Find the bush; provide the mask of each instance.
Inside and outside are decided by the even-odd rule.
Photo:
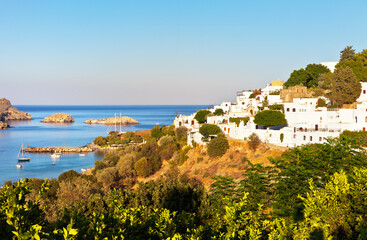
[[[136,155],[132,153],[128,153],[123,156],[121,156],[116,166],[116,170],[117,169],[120,176],[126,178],[126,177],[130,177],[133,175],[133,171],[135,159]]]
[[[219,157],[224,155],[229,148],[229,144],[227,139],[223,136],[218,136],[210,141],[207,146],[207,151],[209,156],[212,157]]]
[[[284,138],[284,134],[282,133],[281,132],[280,137],[281,142],[283,142]]]
[[[99,136],[95,138],[93,142],[95,142],[93,143],[99,146],[105,146],[107,144],[107,140],[103,137],[101,136]]]
[[[284,112],[284,105],[282,104],[272,104],[274,105],[270,105],[267,107],[271,110],[278,110]]]
[[[197,112],[194,118],[195,119],[200,123],[202,123],[206,122],[207,115],[211,113],[209,110],[201,110],[197,111]]]
[[[223,109],[219,108],[215,110],[214,113],[215,116],[220,116],[224,115],[224,113]]]
[[[236,122],[237,128],[242,120],[244,123],[245,126],[249,120],[249,117],[237,117],[235,118],[229,118],[229,122],[234,122],[235,124]]]
[[[216,126],[218,125],[212,124],[205,124],[200,127],[199,132],[205,137],[209,137],[209,135],[214,135],[220,133],[221,131],[220,127]]]
[[[110,167],[97,171],[96,176],[97,180],[103,184],[104,188],[109,189],[117,184],[119,178],[118,177],[118,172],[116,168],[114,167]]]
[[[161,127],[157,125],[158,126],[154,126],[151,131],[151,137],[157,138],[158,139],[164,135],[162,131],[161,132]]]
[[[144,157],[140,159],[135,163],[134,168],[136,171],[138,175],[138,176],[145,177],[149,176],[148,162],[146,158]]]
[[[264,110],[264,111],[259,112],[255,115],[254,122],[258,125],[268,127],[270,126],[283,125],[287,124],[287,119],[286,121],[284,113],[278,111],[268,110]]]
[[[175,134],[176,138],[178,141],[182,140],[186,141],[187,137],[187,128],[183,126],[179,127],[175,129]]]
[[[80,174],[74,170],[71,170],[67,171],[59,175],[58,179],[59,181],[63,181],[67,180],[69,181],[79,176],[80,176]]]
[[[324,99],[320,98],[319,98],[317,102],[316,108],[317,107],[325,107],[326,105],[326,103]]]
[[[259,137],[256,133],[252,133],[249,137],[248,143],[250,147],[254,152],[260,144],[261,142],[261,141]]]
[[[164,147],[170,144],[174,143],[174,138],[173,140],[172,136],[167,135],[162,137],[161,137],[158,142],[158,145],[162,147]]]

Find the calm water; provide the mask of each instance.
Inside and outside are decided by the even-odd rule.
[[[51,159],[49,154],[27,154],[32,160],[28,163],[24,163],[23,168],[19,169],[16,168],[18,151],[23,143],[25,147],[30,146],[40,147],[43,146],[82,146],[92,142],[96,136],[106,136],[108,132],[115,129],[102,125],[87,125],[83,123],[87,120],[91,119],[106,118],[113,117],[116,112],[119,117],[120,111],[123,116],[128,116],[137,120],[142,124],[131,126],[123,126],[121,131],[130,131],[150,129],[157,124],[162,125],[168,125],[172,124],[176,114],[190,114],[200,109],[210,107],[202,105],[166,105],[160,106],[156,105],[116,106],[16,106],[19,110],[31,113],[33,120],[29,121],[14,121],[9,123],[16,128],[4,130],[0,130],[0,187],[7,180],[16,181],[22,178],[56,178],[63,172],[72,169],[80,172],[81,168],[89,168],[93,166],[95,161],[103,157],[95,153],[88,154],[84,157],[81,157],[77,154],[65,154],[52,165],[53,160]],[[43,123],[39,122],[45,117],[58,112],[62,112],[70,114],[74,117],[75,122],[71,124],[60,125]]]

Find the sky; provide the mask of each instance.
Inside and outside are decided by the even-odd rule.
[[[182,0],[131,0],[119,1],[73,0],[53,1],[23,0],[11,1],[0,0],[0,96],[9,99],[14,105],[89,105],[102,104],[121,105],[160,104],[164,105],[179,104],[217,104],[223,101],[234,101],[237,90],[261,88],[273,80],[287,80],[291,72],[308,64],[339,60],[340,52],[346,45],[351,45],[358,51],[367,48],[367,1],[313,0],[298,1]]]

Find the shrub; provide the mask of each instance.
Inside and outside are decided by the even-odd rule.
[[[161,132],[161,127],[157,125],[158,126],[154,126],[151,131],[151,137],[157,138],[158,139],[164,135],[162,131]]]
[[[317,102],[316,108],[317,107],[325,107],[326,105],[326,103],[324,99],[320,98],[319,98]]]
[[[202,123],[206,122],[207,115],[211,113],[209,110],[201,110],[197,111],[197,112],[194,118],[195,119],[200,123]]]
[[[101,136],[99,136],[95,138],[93,142],[95,142],[93,143],[99,146],[105,146],[107,144],[107,140],[103,137]]]
[[[274,105],[270,105],[267,107],[271,110],[278,110],[284,112],[284,105],[282,104],[272,104]]]
[[[259,137],[256,133],[252,133],[249,137],[248,143],[250,147],[253,151],[255,151],[261,142],[260,138]]]
[[[281,132],[280,137],[281,142],[283,142],[284,138],[284,134],[282,133]]]
[[[179,127],[175,129],[175,134],[176,138],[178,141],[183,140],[185,140],[186,142],[187,136],[187,128],[183,126]]]
[[[108,189],[112,187],[113,186],[115,186],[118,181],[118,172],[116,168],[114,167],[110,167],[97,171],[96,176],[97,180],[103,184],[104,188]]]
[[[79,176],[80,176],[80,174],[74,170],[71,170],[67,171],[59,175],[58,179],[59,181],[63,181],[67,180],[69,181]]]
[[[202,157],[198,157],[197,159],[197,163],[199,163],[204,160],[203,159]]]
[[[207,151],[209,156],[212,157],[219,157],[224,155],[229,148],[229,144],[227,139],[223,136],[218,136],[210,141],[207,146]]]
[[[215,110],[214,113],[215,116],[220,116],[224,115],[224,113],[223,109],[219,108]]]
[[[131,153],[129,153],[122,156],[121,156],[116,166],[116,170],[117,169],[120,176],[125,178],[126,177],[130,177],[133,175],[133,171],[135,158],[136,157],[135,154]]]
[[[199,132],[205,137],[209,137],[209,135],[214,135],[220,133],[221,131],[220,127],[216,126],[218,125],[212,124],[205,124],[200,127]]]
[[[264,110],[264,111],[259,112],[255,115],[254,122],[258,125],[267,127],[271,126],[288,124],[287,123],[287,119],[286,121],[284,113],[278,111],[268,110]]]
[[[173,140],[172,136],[167,135],[162,137],[161,137],[158,142],[158,145],[163,147],[168,145],[174,143],[174,138]]]
[[[146,158],[144,157],[140,159],[135,163],[134,168],[136,171],[138,175],[139,176],[143,177],[147,177],[149,175],[148,162]]]
[[[249,117],[237,117],[235,118],[229,118],[229,122],[233,122],[236,123],[237,126],[239,126],[240,122],[243,121],[245,126],[249,120]]]

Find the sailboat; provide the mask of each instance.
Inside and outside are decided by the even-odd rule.
[[[17,157],[18,162],[23,162],[30,161],[30,158],[28,157],[24,157],[23,144],[22,145]],[[21,153],[21,158],[20,156]]]
[[[51,158],[60,158],[61,156],[61,152],[62,151],[58,152],[55,151],[52,155],[51,153]]]

